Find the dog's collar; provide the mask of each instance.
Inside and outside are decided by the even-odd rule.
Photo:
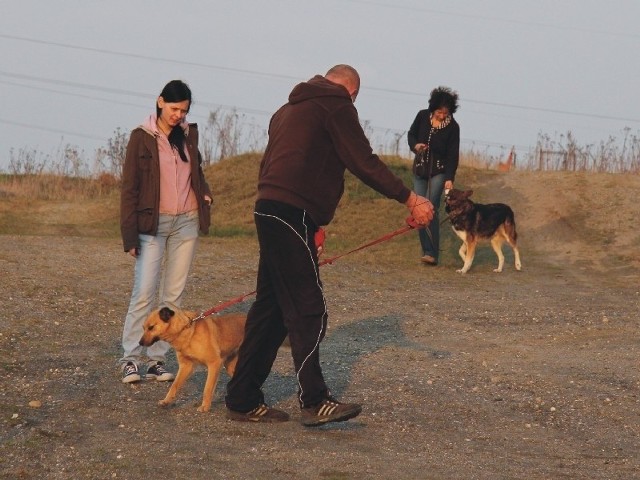
[[[188,328],[189,328],[199,320],[200,320],[206,317],[203,312],[191,319],[188,324]]]

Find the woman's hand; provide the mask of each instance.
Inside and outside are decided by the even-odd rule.
[[[426,148],[426,144],[422,143],[417,143],[414,147],[415,152],[418,153],[422,152]]]

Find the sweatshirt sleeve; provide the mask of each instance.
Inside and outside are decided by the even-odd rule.
[[[361,127],[355,107],[350,103],[338,108],[327,117],[327,130],[331,136],[339,158],[347,169],[364,183],[386,197],[402,203],[406,202],[411,192],[401,179],[394,174],[378,156],[373,153],[370,143]]]

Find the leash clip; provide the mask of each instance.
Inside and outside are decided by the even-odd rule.
[[[201,312],[200,314],[190,320],[189,324],[189,328],[190,327],[198,321],[206,317],[205,312]]]

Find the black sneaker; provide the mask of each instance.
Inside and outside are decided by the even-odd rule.
[[[140,381],[141,377],[139,373],[138,366],[133,362],[127,362],[123,369],[123,374],[122,383],[132,383]]]
[[[147,370],[146,376],[157,381],[170,381],[174,379],[175,375],[164,368],[164,362],[158,362]]]
[[[260,404],[259,406],[250,411],[245,413],[227,409],[226,415],[228,419],[236,421],[271,423],[277,423],[289,421],[289,415],[284,411],[270,407],[265,404]]]
[[[311,427],[318,426],[331,422],[340,422],[348,420],[355,417],[360,414],[362,410],[362,406],[358,404],[341,403],[330,396],[317,405],[301,409],[301,421],[302,425]]]

